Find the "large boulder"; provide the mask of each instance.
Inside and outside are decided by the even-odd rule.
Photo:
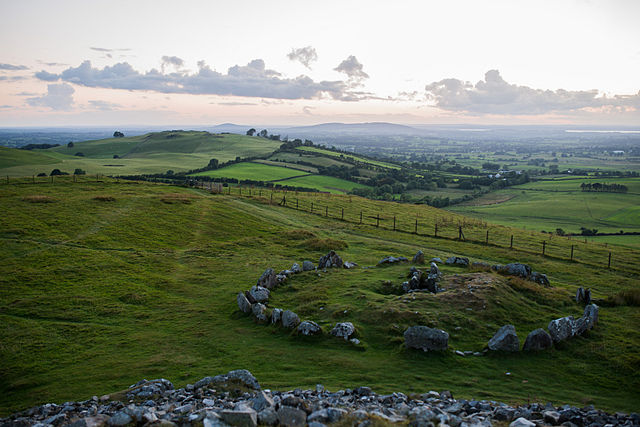
[[[413,263],[416,264],[424,264],[425,262],[425,257],[423,251],[419,250],[414,256],[412,260]]]
[[[252,312],[256,320],[261,323],[266,323],[269,319],[266,311],[266,307],[265,305],[260,303],[257,303],[252,305]]]
[[[584,311],[583,316],[587,321],[589,326],[588,325],[588,329],[592,329],[597,323],[598,321],[599,309],[597,305],[595,304],[590,304],[585,307]]]
[[[318,265],[318,269],[331,268],[339,268],[343,267],[343,262],[341,258],[335,251],[331,250],[328,254],[320,258]]]
[[[287,427],[302,427],[306,425],[306,421],[307,415],[305,411],[297,408],[285,405],[282,405],[277,411],[277,415],[280,426]]]
[[[354,333],[355,329],[354,325],[350,322],[343,322],[341,323],[337,323],[330,333],[334,336],[342,338],[346,341],[348,341]]]
[[[297,314],[289,310],[285,310],[282,314],[282,326],[285,328],[289,329],[293,329],[297,327],[300,323],[300,320]]]
[[[405,346],[408,348],[420,349],[424,351],[445,351],[448,347],[448,342],[449,334],[445,331],[425,326],[411,326],[404,332]]]
[[[575,299],[578,304],[582,304],[586,305],[590,304],[591,300],[591,293],[590,289],[585,289],[581,287],[580,286],[577,290]]]
[[[322,329],[320,327],[316,322],[305,320],[298,325],[297,329],[297,333],[303,335],[307,336],[318,335],[322,333]]]
[[[505,325],[500,328],[488,342],[488,348],[493,351],[515,352],[519,351],[519,339],[516,333],[515,327],[512,325]]]
[[[271,320],[272,324],[277,324],[281,321],[282,317],[282,313],[283,313],[282,309],[278,308],[274,308],[271,314]]]
[[[259,286],[252,286],[252,287],[249,291],[250,294],[257,303],[264,303],[268,301],[270,295],[270,291],[267,288]]]
[[[294,263],[291,268],[290,271],[295,274],[299,273],[303,271],[299,264],[298,263]]]
[[[530,280],[543,286],[547,287],[551,286],[548,278],[546,274],[540,273],[535,271],[531,273]]]
[[[545,350],[552,347],[553,341],[551,337],[545,330],[539,328],[529,333],[526,339],[523,347],[523,351],[540,351]]]
[[[403,262],[408,262],[408,260],[406,257],[402,257],[386,256],[378,262],[378,265],[393,264]]]
[[[570,338],[574,335],[575,325],[575,320],[571,315],[566,317],[559,318],[551,321],[548,326],[549,333],[554,342],[556,343],[564,341]]]
[[[266,288],[270,290],[277,286],[278,282],[277,276],[275,272],[272,268],[267,268],[263,273],[257,281],[257,285]]]
[[[305,260],[303,263],[302,267],[303,271],[310,271],[315,269],[315,267],[313,263],[311,261]]]
[[[510,263],[502,266],[502,272],[509,275],[516,276],[527,279],[531,276],[532,270],[530,266],[526,264],[518,263]]]
[[[225,410],[220,413],[222,419],[226,423],[232,426],[239,427],[257,427],[257,413],[252,409],[248,408],[241,410]]]
[[[467,267],[469,266],[469,259],[465,257],[461,257],[453,256],[448,258],[445,262],[445,264],[452,265],[457,265]]]
[[[240,292],[237,296],[237,303],[240,310],[241,311],[248,314],[252,311],[251,304],[248,300],[244,294],[244,293]]]
[[[256,390],[260,390],[260,386],[256,378],[252,375],[250,371],[243,369],[234,370],[222,375],[217,375],[213,377],[208,376],[196,382],[193,386],[197,389],[205,387],[214,387],[218,386],[227,389],[240,387],[244,389]]]

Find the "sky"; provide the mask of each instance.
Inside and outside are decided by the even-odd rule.
[[[551,124],[640,127],[640,0],[399,0],[395,1],[307,0],[181,0],[75,0],[0,0],[0,12],[4,19],[0,29],[0,126],[211,125],[229,122],[245,124],[304,125],[328,122],[390,122],[408,124]]]

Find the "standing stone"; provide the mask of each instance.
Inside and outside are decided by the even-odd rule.
[[[304,262],[303,260],[303,267],[302,265],[303,271],[310,271],[315,269],[315,268],[314,264],[310,261],[305,260]]]
[[[331,250],[328,254],[320,258],[318,265],[318,269],[330,268],[334,267],[339,268],[343,267],[343,262],[340,256],[337,255],[335,251]]]
[[[255,411],[260,412],[265,409],[269,407],[274,407],[274,402],[270,395],[261,390],[257,392],[255,396],[252,400],[252,406]]]
[[[430,267],[430,274],[438,276],[441,276],[441,273],[436,263],[435,262],[431,262]]]
[[[591,300],[591,293],[590,289],[585,289],[581,287],[580,286],[577,290],[575,299],[578,304],[582,304],[586,305],[590,304]]]
[[[515,327],[512,325],[503,325],[489,341],[488,346],[489,350],[496,351],[515,352],[519,351],[519,339],[516,333]]]
[[[269,289],[259,286],[254,286],[250,289],[249,293],[257,303],[263,303],[268,301],[270,294],[270,293]]]
[[[292,266],[290,271],[295,274],[302,272],[302,269],[298,263],[294,263]]]
[[[588,325],[588,329],[591,329],[597,324],[598,320],[599,309],[597,305],[595,304],[590,304],[585,307],[583,316],[587,321]]]
[[[282,318],[282,310],[279,308],[274,308],[272,312],[272,316],[271,318],[272,324],[276,324],[280,322]]]
[[[257,285],[266,288],[270,290],[277,286],[278,282],[275,271],[271,268],[267,268],[263,273],[257,281]]]
[[[298,325],[297,330],[298,334],[305,335],[305,336],[318,335],[322,333],[320,326],[316,322],[305,320]]]
[[[543,286],[547,287],[551,286],[548,278],[546,274],[540,273],[535,271],[531,273],[530,280]]]
[[[413,263],[416,264],[423,264],[425,263],[425,259],[423,251],[419,250],[418,251],[414,256],[412,260]]]
[[[251,305],[247,298],[245,297],[244,293],[240,292],[237,296],[237,303],[240,310],[244,313],[250,313],[252,310]]]
[[[300,323],[300,320],[297,314],[289,310],[285,310],[282,314],[282,323],[283,327],[289,329],[293,329],[297,327]]]
[[[302,427],[306,425],[306,421],[307,415],[305,411],[289,406],[283,405],[278,409],[277,414],[278,420],[281,426],[286,427]]]
[[[573,316],[563,317],[564,318],[555,319],[550,322],[548,326],[549,333],[554,342],[556,343],[564,341],[572,337],[574,333],[575,327],[575,322]]]
[[[445,351],[448,347],[448,342],[449,334],[442,330],[426,327],[428,326],[412,326],[407,329],[404,334],[405,344],[407,348],[421,349],[424,351]]]
[[[346,341],[348,341],[355,331],[355,328],[351,322],[345,322],[341,323],[337,323],[330,333],[334,336],[342,338]]]
[[[266,306],[260,303],[257,303],[252,305],[252,312],[254,316],[258,322],[265,323],[269,321],[266,311]]]
[[[523,347],[523,351],[540,351],[545,350],[552,347],[553,341],[551,337],[545,330],[539,328],[529,333],[526,339]]]

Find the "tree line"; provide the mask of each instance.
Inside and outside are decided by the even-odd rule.
[[[598,182],[592,183],[584,183],[584,182],[580,185],[582,192],[604,192],[625,193],[628,191],[628,187],[622,184],[610,183],[612,184]]]

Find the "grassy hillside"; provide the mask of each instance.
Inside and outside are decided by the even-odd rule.
[[[388,231],[365,224],[352,224],[251,199],[152,184],[83,181],[73,184],[60,178],[53,184],[0,184],[0,272],[0,414],[45,402],[87,398],[121,389],[142,378],[168,377],[179,387],[203,377],[238,368],[249,368],[267,388],[313,387],[318,382],[333,390],[367,384],[380,393],[391,391],[417,392],[448,389],[458,398],[485,398],[513,402],[534,400],[597,406],[609,410],[637,410],[640,361],[640,308],[626,305],[601,308],[599,325],[590,333],[543,353],[461,358],[452,354],[427,354],[403,349],[401,334],[409,324],[425,324],[446,329],[451,335],[450,346],[459,350],[479,350],[502,323],[514,323],[522,343],[527,332],[558,316],[581,313],[571,299],[577,286],[592,287],[595,298],[606,298],[624,290],[638,290],[637,275],[500,248]],[[272,303],[295,311],[327,328],[339,319],[354,322],[363,345],[355,347],[329,336],[305,340],[270,326],[260,326],[238,312],[234,295],[250,287],[267,266],[280,270],[306,259],[314,261],[338,244],[343,258],[369,267],[388,254],[410,256],[420,248],[430,257],[457,254],[492,263],[522,261],[548,274],[554,287],[547,289],[489,273],[444,267],[446,292],[436,295],[399,296],[392,292],[405,279],[409,266],[303,273],[272,293]],[[403,212],[408,205],[369,201],[355,197],[318,195],[315,200],[367,208],[367,212]],[[422,206],[424,215],[453,215]]]
[[[296,148],[296,150],[311,153],[315,153],[330,157],[339,159],[341,158],[354,160],[361,163],[366,164],[377,166],[382,168],[393,169],[400,169],[400,167],[391,163],[386,162],[378,161],[355,155],[340,153],[315,147],[301,146]]]
[[[24,151],[19,157],[6,155],[4,151],[0,152],[0,175],[19,176],[28,176],[43,172],[48,174],[51,170],[50,163],[63,171],[71,173],[78,167],[90,174],[126,175],[148,173],[163,173],[170,169],[177,172],[205,167],[213,157],[221,163],[240,157],[267,156],[276,150],[282,143],[261,138],[230,134],[212,134],[207,132],[187,131],[166,131],[131,137],[115,138],[74,143],[73,147],[61,146],[45,150]],[[75,155],[82,152],[82,158]]]

